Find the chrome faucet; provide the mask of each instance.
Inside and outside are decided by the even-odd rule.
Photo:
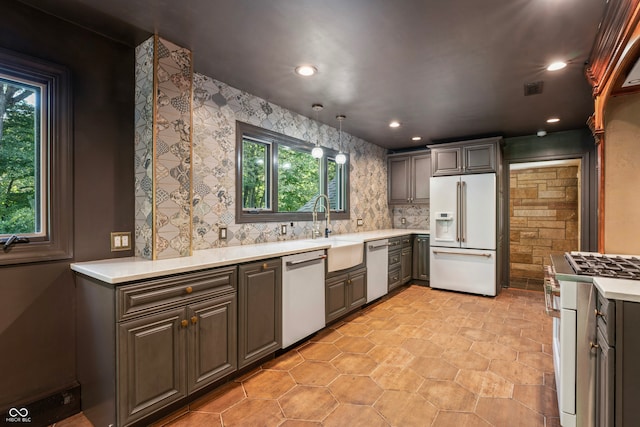
[[[330,232],[329,228],[330,224],[330,201],[327,195],[323,194],[319,194],[316,198],[314,202],[312,215],[313,221],[313,226],[312,237],[315,238],[320,236],[321,232],[319,228],[319,224],[317,219],[317,215],[318,203],[321,198],[327,201],[324,207],[326,215],[325,220],[326,220],[326,224],[324,232],[325,238],[328,238]]]

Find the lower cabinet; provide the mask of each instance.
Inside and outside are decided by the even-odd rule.
[[[238,367],[242,368],[280,349],[282,341],[282,260],[278,258],[246,264],[239,265],[239,283],[238,348]]]
[[[404,284],[408,283],[412,278],[413,251],[412,244],[412,240],[411,236],[402,236],[401,262],[401,283]]]
[[[419,235],[414,237],[413,248],[413,264],[412,266],[413,272],[412,276],[414,280],[429,281],[429,235]]]
[[[94,425],[109,425],[126,426],[136,422],[237,370],[237,304],[236,295],[237,283],[236,266],[142,281],[118,286],[110,285],[82,276],[76,276],[78,307],[77,323],[78,359],[77,373],[81,386],[83,412]]]
[[[326,311],[326,323],[339,318],[365,304],[367,296],[366,291],[366,268],[358,267],[331,276],[326,279],[325,303]]]
[[[620,300],[611,300],[604,298],[598,293],[596,303],[596,371],[596,425],[600,427],[625,427],[636,426],[640,417],[640,407],[638,403],[640,396],[640,367],[637,361],[640,356],[640,335],[637,331],[637,326],[640,322],[640,303]]]
[[[158,409],[195,391],[236,370],[236,297],[234,293],[198,303],[121,323],[119,327],[119,394],[128,398],[120,400],[119,413],[123,416],[122,425],[148,415]]]

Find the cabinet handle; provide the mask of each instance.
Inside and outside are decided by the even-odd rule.
[[[187,327],[188,325],[188,321],[185,319],[181,321],[181,326],[183,327]]]
[[[193,316],[192,318],[191,316],[191,322],[192,324],[196,324],[198,319],[197,316]]]
[[[185,288],[185,290],[187,294],[191,294],[193,292],[193,288],[190,286],[189,286]]]
[[[266,270],[268,269],[268,265],[267,263],[263,263],[262,268],[264,269],[262,270]]]
[[[347,284],[351,284],[351,279],[348,279],[347,282]]]
[[[591,342],[590,341],[590,345],[591,349],[598,349],[600,347],[597,343]]]

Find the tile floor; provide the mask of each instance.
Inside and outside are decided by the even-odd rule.
[[[156,425],[172,427],[193,426],[403,426],[559,426],[551,349],[551,319],[545,315],[543,293],[516,289],[505,289],[496,299],[436,290],[418,286],[408,286],[347,318],[326,328],[307,342],[218,389]],[[81,414],[58,423],[56,427],[84,427],[90,425]]]

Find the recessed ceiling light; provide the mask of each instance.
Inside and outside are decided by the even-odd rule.
[[[566,67],[567,65],[567,63],[566,62],[558,61],[550,64],[547,68],[548,71],[554,71],[562,69]]]
[[[556,123],[560,121],[560,119],[556,117],[554,117],[547,119],[546,122],[549,123]]]
[[[302,65],[295,68],[295,72],[299,75],[304,76],[311,76],[317,73],[317,68],[311,65]]]
[[[411,140],[416,141],[420,141],[423,139],[419,136],[415,136],[411,138],[413,139]]]
[[[389,123],[389,127],[394,128],[400,127],[400,123],[397,121],[393,121]]]

